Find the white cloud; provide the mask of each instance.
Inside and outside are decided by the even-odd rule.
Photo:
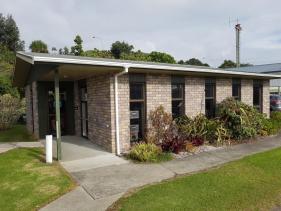
[[[239,18],[243,29],[241,36],[241,62],[250,62],[255,64],[276,62],[280,61],[281,45],[280,35],[281,31],[281,15],[279,11],[281,2],[273,0],[252,0],[246,1],[212,0],[208,1],[200,0],[144,0],[140,1],[134,0],[121,0],[117,1],[111,0],[97,1],[85,0],[81,1],[75,0],[40,0],[36,1],[30,0],[23,1],[19,0],[0,0],[1,12],[5,14],[9,13],[13,15],[20,29],[23,40],[29,45],[32,40],[41,39],[48,43],[49,47],[55,46],[58,48],[72,45],[74,36],[79,33],[84,41],[84,49],[99,48],[109,48],[111,43],[117,40],[124,40],[134,45],[136,49],[140,49],[147,52],[154,50],[167,52],[173,55],[178,59],[185,59],[196,57],[215,66],[219,65],[224,59],[235,59],[235,40],[234,23],[229,27],[228,18],[234,19]],[[93,34],[102,39],[92,39]]]

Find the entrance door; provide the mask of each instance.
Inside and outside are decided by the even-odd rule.
[[[81,82],[79,87],[80,91],[80,96],[81,114],[81,133],[83,137],[88,137],[88,114],[87,97],[87,92],[86,83],[82,82]]]
[[[53,89],[48,91],[48,112],[49,134],[51,134],[55,135],[56,133],[56,123],[55,98],[55,94]],[[61,134],[64,135],[66,131],[66,93],[67,92],[63,91],[61,92],[60,93],[60,101],[59,105],[60,105],[61,130]]]

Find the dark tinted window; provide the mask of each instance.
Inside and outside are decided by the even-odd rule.
[[[262,82],[260,81],[254,81],[253,88],[253,105],[258,111],[262,112],[262,100],[263,102],[262,97],[263,94],[262,89],[263,89]]]
[[[172,114],[173,118],[176,118],[180,116],[184,115],[184,106],[185,108],[184,101],[184,84],[180,83],[172,83]]]
[[[215,111],[216,101],[215,97],[216,89],[215,80],[211,79],[206,79],[205,82],[205,108],[206,116],[209,118],[215,117]]]
[[[143,99],[144,97],[143,84],[139,83],[131,83],[130,86],[130,99],[135,99],[135,100],[139,99]]]
[[[237,100],[241,100],[241,81],[238,79],[233,79],[232,82],[232,96]]]

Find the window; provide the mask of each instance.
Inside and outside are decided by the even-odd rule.
[[[131,75],[129,76],[130,86],[130,140],[131,142],[135,142],[139,141],[144,138],[145,122],[145,77],[146,76],[137,74],[135,75]]]
[[[241,80],[239,79],[233,79],[232,82],[232,96],[235,100],[239,100],[240,102],[241,98]]]
[[[205,82],[205,109],[206,115],[208,118],[212,118],[215,117],[216,97],[215,99],[216,93],[216,87],[215,80],[213,79],[206,79]]]
[[[184,115],[185,113],[185,106],[184,83],[184,77],[172,77],[172,83],[171,87],[172,95],[172,114],[173,118],[176,118]]]
[[[262,81],[256,80],[254,80],[253,85],[253,105],[258,111],[262,112],[262,106],[263,96],[262,98],[263,94],[262,88],[263,89]]]

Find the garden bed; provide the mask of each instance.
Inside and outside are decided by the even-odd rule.
[[[133,147],[129,153],[129,158],[143,162],[155,162],[157,158],[169,153],[173,153],[173,158],[180,159],[197,154],[202,152],[213,151],[219,148],[237,144],[246,143],[258,137],[264,137],[276,134],[281,130],[281,112],[273,112],[270,119],[259,112],[253,107],[232,98],[227,98],[217,105],[215,118],[207,118],[204,114],[199,114],[192,118],[185,116],[173,119],[172,114],[165,112],[163,107],[161,106],[150,112],[148,124],[149,125],[145,140]]]

